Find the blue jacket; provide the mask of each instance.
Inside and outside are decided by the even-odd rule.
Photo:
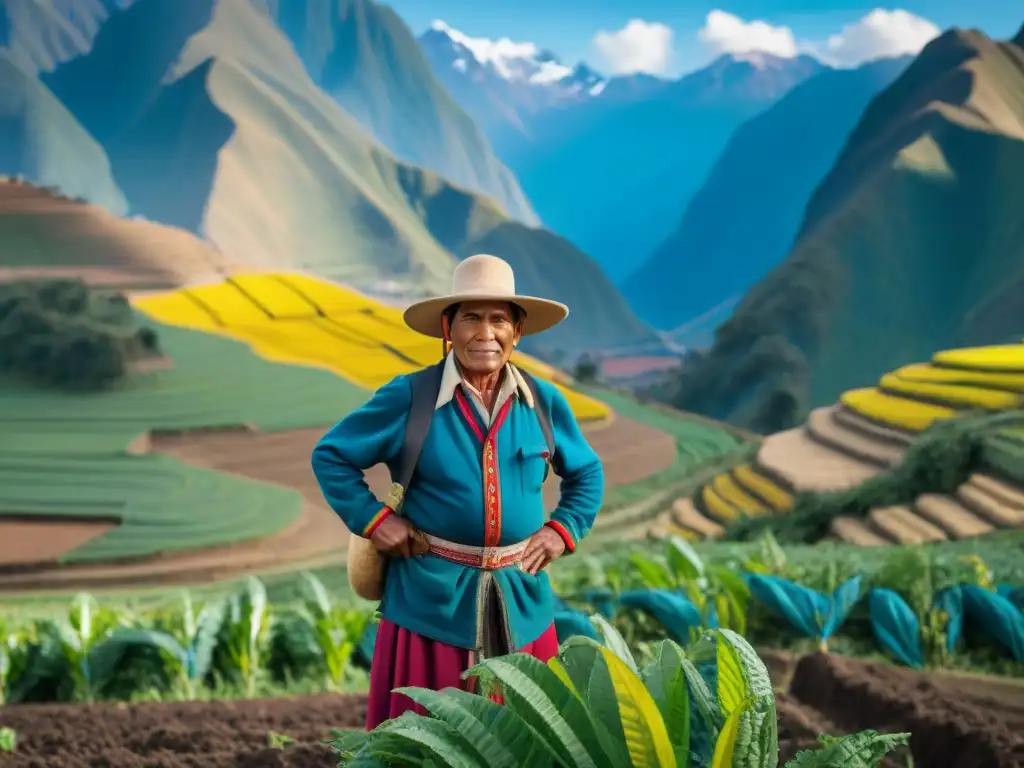
[[[603,497],[604,477],[600,460],[583,435],[563,394],[550,382],[537,380],[538,403],[520,389],[512,398],[503,420],[495,422],[493,467],[498,473],[497,494],[492,494],[491,545],[506,546],[526,540],[545,525],[546,515],[542,496],[547,446],[533,407],[543,407],[549,415],[562,480],[560,501],[548,524],[561,534],[570,553],[592,526]],[[488,427],[475,408],[461,408],[457,397],[446,400],[442,393],[401,511],[418,530],[459,544],[479,546],[485,545],[484,445],[468,419],[474,419],[479,432],[488,437]],[[400,452],[413,391],[407,375],[400,375],[378,390],[368,402],[344,418],[325,434],[313,451],[311,465],[326,500],[354,534],[368,536],[387,512],[366,485],[362,471],[383,462],[392,470]],[[485,579],[481,571],[429,554],[416,557],[390,559],[380,611],[383,617],[405,629],[461,648],[481,648],[483,618],[478,610]],[[546,572],[531,575],[514,566],[491,572],[504,600],[513,649],[520,649],[536,639],[553,623],[553,595]]]

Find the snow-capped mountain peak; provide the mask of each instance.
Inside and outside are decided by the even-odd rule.
[[[602,78],[584,65],[573,68],[562,63],[552,51],[540,49],[535,43],[514,41],[507,37],[496,39],[472,37],[451,27],[441,20],[435,20],[419,40],[434,61],[451,56],[451,69],[468,74],[484,71],[514,83],[544,86],[559,84],[579,89],[596,85]],[[592,81],[585,87],[575,75],[583,67]]]

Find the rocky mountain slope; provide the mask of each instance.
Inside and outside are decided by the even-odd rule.
[[[909,57],[876,61],[853,69],[828,69],[796,86],[779,101],[738,128],[711,169],[708,178],[686,208],[679,227],[623,285],[624,293],[646,320],[661,328],[674,328],[747,291],[784,258],[798,232],[805,205],[822,177],[827,173],[870,100],[895,79],[910,61]]]
[[[185,8],[175,0],[137,0],[128,9],[112,15],[97,34],[90,50],[42,74],[35,90],[51,96],[106,152],[113,175],[132,213],[202,235],[221,251],[253,267],[306,269],[373,292],[383,283],[412,297],[447,289],[456,258],[495,228],[502,227],[501,245],[538,262],[533,272],[544,276],[546,263],[574,264],[572,275],[555,269],[538,291],[579,307],[598,297],[602,307],[615,307],[596,318],[577,312],[560,332],[567,350],[604,345],[594,328],[614,329],[612,344],[651,340],[653,333],[632,314],[606,276],[583,254],[544,231],[516,223],[497,203],[419,167],[399,162],[314,82],[265,5],[248,0],[195,0]],[[55,150],[45,161],[67,171]],[[132,51],[133,68],[123,67],[125,52]],[[22,112],[30,114],[39,107],[25,102]]]
[[[405,22],[390,7],[368,0],[289,0],[267,3],[271,15],[294,46],[314,83],[339,103],[349,115],[369,131],[400,160],[431,169],[458,186],[490,196],[514,218],[532,225],[539,221],[511,172],[498,160],[486,135],[441,85]]]
[[[26,71],[10,51],[0,49],[0,149],[0,173],[10,176],[23,176],[39,184],[56,186],[69,196],[78,196],[101,205],[114,213],[123,214],[127,209],[127,201],[113,178],[108,159],[102,147],[78,122],[65,106],[31,72]]]
[[[671,399],[681,407],[747,425],[782,429],[795,423],[808,408],[833,401],[843,390],[866,385],[907,359],[927,359],[939,349],[1016,341],[1024,324],[1024,234],[1019,204],[1024,190],[1024,28],[1012,41],[996,42],[976,31],[950,30],[929,44],[895,82],[871,102],[838,158],[809,201],[799,236],[785,261],[749,292],[731,319],[718,329],[714,347],[685,371]]]

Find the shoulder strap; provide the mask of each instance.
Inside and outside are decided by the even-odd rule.
[[[534,410],[538,419],[550,455],[550,459],[553,463],[555,455],[555,443],[552,429],[549,417],[539,396],[536,382],[532,375],[521,369],[518,369],[520,374],[527,385],[533,397],[534,405]]]
[[[410,376],[412,388],[412,400],[405,427],[403,444],[396,473],[392,474],[392,481],[400,484],[403,490],[403,497],[412,480],[425,439],[430,427],[445,363],[443,358],[439,363],[416,372]]]

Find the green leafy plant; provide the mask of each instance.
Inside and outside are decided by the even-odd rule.
[[[15,731],[8,727],[0,727],[0,753],[15,753],[17,741],[17,736]]]
[[[600,768],[698,768],[775,768],[778,763],[778,738],[774,696],[765,666],[742,637],[727,629],[711,631],[693,649],[697,659],[712,649],[716,666],[715,683],[709,686],[695,661],[677,644],[667,640],[658,645],[650,662],[639,670],[622,638],[605,622],[606,646],[580,635],[563,643],[556,657],[546,664],[527,654],[514,654],[484,661],[465,674],[500,683],[506,704],[500,705],[483,696],[456,689],[433,691],[417,688],[398,689],[428,711],[427,717],[409,712],[368,732],[333,731],[332,745],[340,755],[340,765],[415,765],[511,768],[528,765]],[[703,755],[692,748],[701,740],[714,745],[712,755]]]
[[[75,597],[68,616],[50,623],[48,627],[60,650],[60,654],[66,662],[73,682],[74,697],[90,701],[94,700],[96,692],[103,682],[104,674],[110,667],[106,664],[98,664],[99,675],[95,674],[93,668],[97,659],[93,651],[116,629],[128,625],[128,617],[109,607],[99,605],[93,596],[83,593]]]
[[[856,734],[840,737],[825,735],[819,736],[820,748],[816,750],[803,750],[786,764],[786,768],[835,768],[839,766],[843,768],[875,768],[885,756],[896,748],[904,746],[909,742],[910,734],[905,733],[891,734],[881,734],[873,730],[867,730]]]
[[[181,610],[157,614],[154,629],[136,628],[123,628],[115,631],[94,650],[95,665],[103,664],[104,676],[108,678],[123,657],[126,650],[133,646],[148,646],[158,650],[175,685],[181,689],[188,700],[195,700],[199,688],[211,670],[217,638],[225,619],[225,605],[220,601],[203,606],[197,615],[189,593],[182,594]]]
[[[328,688],[337,691],[343,690],[345,677],[352,654],[371,618],[371,614],[367,610],[349,609],[333,604],[321,580],[311,573],[302,573],[302,581],[306,597],[305,604],[298,613],[305,621],[311,633],[324,670]]]
[[[704,562],[692,545],[675,535],[666,538],[664,560],[657,560],[641,553],[634,553],[630,558],[645,586],[654,589],[679,589],[699,611],[707,626],[732,629],[742,635],[747,631],[747,608],[751,593],[742,577],[735,570],[724,564]]]
[[[256,688],[263,676],[263,668],[271,618],[265,586],[260,580],[250,576],[246,581],[244,590],[228,597],[224,619],[218,641],[217,652],[220,656],[219,668],[239,681],[246,696],[251,697],[255,695]]]
[[[267,746],[274,749],[282,749],[289,744],[296,742],[292,737],[272,731],[267,734]]]

